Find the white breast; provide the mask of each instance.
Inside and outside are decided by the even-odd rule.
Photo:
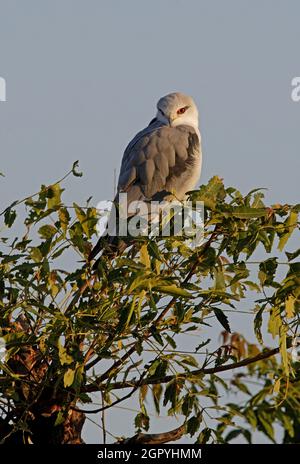
[[[197,134],[199,138],[199,155],[197,159],[196,159],[192,169],[188,171],[184,176],[183,174],[182,182],[179,190],[178,188],[176,193],[179,198],[184,198],[186,193],[187,192],[192,190],[196,187],[199,180],[201,174],[202,162],[202,161],[201,138],[199,130],[197,130]]]

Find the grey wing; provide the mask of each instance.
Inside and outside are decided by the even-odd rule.
[[[193,128],[186,126],[169,127],[154,121],[147,128],[140,132],[136,136],[129,144],[124,153],[122,161],[118,185],[118,193],[126,191],[128,206],[132,201],[145,200],[154,200],[161,201],[171,193],[175,193],[178,198],[182,196],[189,190],[193,189],[196,181],[200,174],[201,160],[200,140]],[[103,247],[102,237],[90,253],[89,260],[93,259]],[[107,242],[114,244],[114,236]],[[115,200],[118,202],[118,194]]]
[[[161,200],[173,191],[180,196],[195,186],[190,184],[195,177],[195,172],[201,163],[200,154],[200,142],[198,136],[192,127],[186,126],[182,126],[172,127],[154,123],[138,134],[128,146],[125,151],[122,162],[118,185],[118,192],[127,192],[127,199],[128,203],[135,200]]]

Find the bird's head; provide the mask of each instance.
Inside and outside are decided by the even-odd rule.
[[[156,118],[165,124],[169,125],[173,127],[180,125],[186,125],[194,127],[196,130],[198,127],[198,111],[195,103],[191,97],[181,93],[177,92],[175,93],[171,93],[163,97],[158,101],[157,106],[157,113]]]

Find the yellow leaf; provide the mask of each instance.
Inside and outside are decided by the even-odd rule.
[[[160,274],[160,270],[161,268],[162,262],[156,259],[155,262],[155,266],[156,274]]]
[[[133,314],[135,310],[135,305],[137,297],[137,295],[135,295],[132,300],[131,305],[127,319],[126,323],[126,327],[128,327],[128,325],[129,325]]]
[[[122,350],[123,346],[123,344],[122,340],[118,340],[117,345],[119,350]]]
[[[287,318],[293,318],[295,314],[295,297],[292,295],[290,295],[286,301],[285,305],[286,313]]]
[[[142,290],[139,295],[140,296],[136,295],[134,296],[132,301],[130,310],[128,316],[126,324],[126,328],[129,325],[132,317],[133,313],[135,313],[138,321],[140,320],[140,314],[141,308],[144,298],[146,294],[145,290]],[[136,301],[138,297],[139,299],[138,303],[136,306]]]
[[[148,391],[148,385],[143,385],[140,389],[140,393],[142,401],[144,402]]]
[[[48,282],[53,299],[54,298],[56,297],[59,292],[59,288],[57,284],[56,286],[56,280],[57,274],[53,271],[49,274],[48,278]]]
[[[146,294],[146,291],[144,290],[142,290],[139,296],[139,300],[136,310],[136,312],[138,320],[140,320],[140,316],[142,304]]]
[[[145,272],[144,274],[139,276],[135,279],[133,281],[130,286],[128,290],[129,295],[130,294],[139,287],[145,287],[147,288],[151,282],[151,281],[149,278],[148,280]]]
[[[277,379],[274,385],[273,389],[273,393],[275,394],[279,393],[280,389],[280,379]]]
[[[61,343],[59,339],[58,344],[59,356],[60,362],[62,365],[66,364],[70,364],[73,362],[73,358],[68,354],[65,348]]]
[[[40,338],[39,343],[39,347],[41,352],[44,354],[46,353],[46,345],[45,340],[46,342],[46,336],[44,335],[43,334]]]
[[[261,285],[262,286],[263,286],[265,282],[267,277],[266,273],[261,270],[258,273],[258,277],[260,281]]]
[[[271,333],[273,338],[275,338],[279,333],[280,327],[282,326],[282,322],[279,309],[279,308],[274,307],[276,308],[271,309],[269,321],[268,325],[268,329],[269,333]]]
[[[140,260],[143,265],[147,268],[150,268],[150,259],[147,248],[147,245],[142,245],[141,249],[140,250]]]
[[[280,331],[280,352],[282,360],[284,371],[287,377],[289,376],[289,365],[287,349],[286,342],[286,328],[283,326],[281,326]]]
[[[248,344],[248,355],[249,357],[253,357],[259,354],[260,352],[259,347],[258,349],[257,345],[253,344]]]
[[[67,209],[65,208],[60,208],[58,212],[58,216],[60,221],[60,225],[63,232],[65,238],[68,229],[68,225],[70,220],[70,216]]]
[[[161,285],[156,287],[155,290],[156,290],[162,293],[168,294],[174,296],[179,296],[191,298],[194,296],[186,290],[178,287],[176,285],[172,284],[173,285]]]
[[[42,253],[41,253],[40,249],[36,247],[32,247],[30,251],[30,255],[33,260],[38,263],[39,261],[40,263],[43,259]]]
[[[68,368],[64,375],[64,386],[67,387],[71,386],[72,385],[74,380],[75,370]]]
[[[56,285],[52,285],[51,288],[51,293],[53,298],[55,298],[59,292],[59,287]]]
[[[48,187],[47,193],[48,201],[48,206],[47,204],[48,209],[53,209],[57,207],[61,204],[61,197],[62,189],[61,189],[59,184],[57,183],[58,184],[54,184]]]
[[[225,283],[224,274],[221,266],[216,269],[215,270],[215,287],[213,287],[217,290],[220,290],[225,291],[226,288]]]
[[[89,229],[88,220],[87,216],[83,209],[79,207],[76,203],[73,203],[73,204],[77,218],[81,225],[84,232],[87,236],[89,239],[90,237],[90,233]]]

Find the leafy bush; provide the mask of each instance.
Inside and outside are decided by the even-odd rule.
[[[92,246],[91,241],[96,232],[97,210],[92,206],[66,206],[62,199],[62,181],[49,186],[42,186],[39,192],[31,197],[15,202],[2,213],[0,264],[0,300],[1,336],[5,343],[6,353],[0,361],[0,437],[2,442],[65,443],[80,443],[82,426],[88,409],[97,410],[92,404],[92,392],[102,392],[103,404],[99,412],[113,407],[133,395],[138,395],[139,410],[134,419],[137,435],[130,440],[142,442],[152,425],[146,406],[154,408],[159,416],[166,407],[169,414],[182,418],[182,426],[167,437],[172,440],[187,434],[193,436],[198,443],[213,442],[227,443],[241,434],[250,443],[254,429],[261,431],[272,441],[276,441],[274,424],[283,429],[285,442],[300,442],[300,389],[297,358],[293,360],[288,350],[292,344],[294,357],[300,305],[300,250],[285,253],[284,263],[271,253],[282,252],[292,234],[299,231],[298,213],[300,205],[264,205],[262,191],[257,189],[244,196],[234,188],[225,188],[221,179],[215,177],[190,194],[192,201],[201,200],[205,202],[205,239],[202,245],[193,249],[186,245],[184,237],[152,238],[140,237],[120,256],[112,260],[104,255],[96,271],[92,270],[87,259]],[[255,298],[251,311],[257,344],[248,343],[242,334],[230,333],[230,322],[246,301],[251,305]],[[207,325],[222,329],[222,345],[203,336]],[[262,326],[264,320],[268,325],[268,331],[274,339],[275,347],[265,348]],[[24,220],[24,235],[15,238],[14,229],[17,218]],[[226,392],[239,391],[236,402],[226,403]],[[188,334],[195,334],[193,348],[185,349],[185,341]],[[80,176],[75,162],[70,174]],[[252,262],[258,250],[263,259]],[[229,370],[230,380],[221,374]],[[157,434],[157,442],[167,441]]]

